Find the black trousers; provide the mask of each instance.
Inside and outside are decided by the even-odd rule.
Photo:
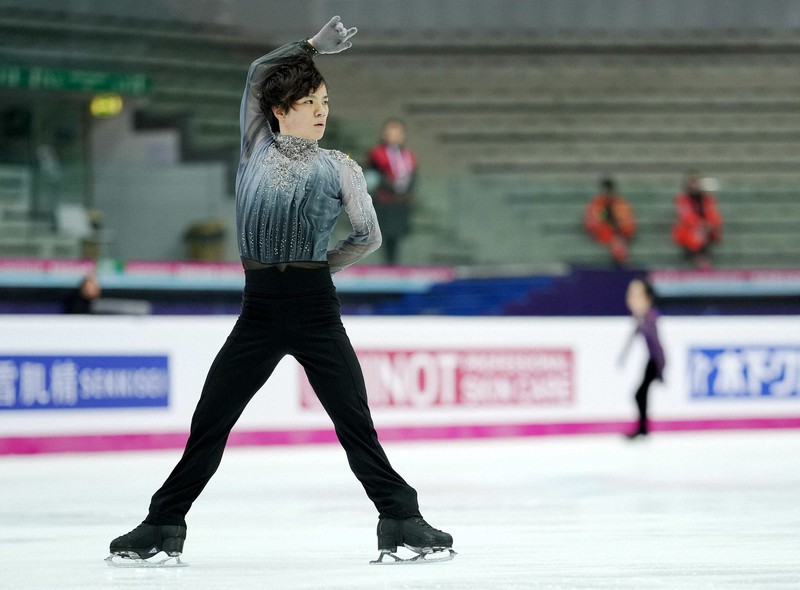
[[[212,364],[192,419],[190,433],[183,456],[163,485],[152,498],[146,522],[154,524],[175,524],[185,526],[185,515],[219,466],[229,433],[250,400],[267,380],[284,355],[292,355],[302,365],[315,392],[332,421],[351,468],[382,517],[403,518],[419,515],[417,494],[391,466],[378,440],[367,403],[366,388],[359,363],[341,321],[339,302],[328,269],[303,269],[288,267],[282,272],[274,268],[247,271],[241,316]]]
[[[643,379],[635,395],[635,399],[639,415],[638,428],[638,432],[647,434],[649,428],[647,415],[648,397],[649,389],[652,383],[657,377],[657,370],[655,360],[649,359],[645,368]]]

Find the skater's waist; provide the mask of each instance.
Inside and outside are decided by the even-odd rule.
[[[289,264],[285,265],[276,265],[258,269],[245,269],[245,294],[274,296],[295,295],[334,288],[329,267],[327,265],[315,267],[310,267]]]

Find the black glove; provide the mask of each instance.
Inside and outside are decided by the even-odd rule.
[[[319,54],[329,54],[338,53],[352,47],[352,43],[348,40],[358,32],[356,27],[348,29],[340,22],[340,16],[334,16],[318,33],[311,38],[310,43]]]

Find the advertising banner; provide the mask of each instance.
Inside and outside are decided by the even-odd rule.
[[[647,363],[647,347],[639,336],[629,350],[626,345],[636,325],[629,317],[534,318],[530,317],[351,317],[343,319],[363,372],[372,418],[382,440],[400,440],[627,432],[637,418],[635,396]],[[193,413],[211,365],[237,320],[228,316],[86,316],[0,316],[0,453],[162,448],[180,448],[185,442]],[[664,378],[650,387],[648,412],[653,430],[711,430],[723,428],[800,428],[800,317],[752,317],[662,317],[657,324],[666,359]],[[336,441],[334,431],[297,361],[287,355],[246,407],[232,432],[229,444],[294,444]]]
[[[0,356],[0,411],[16,410],[151,407],[168,406],[170,386],[168,358],[164,356]]]
[[[761,399],[768,398],[798,398],[800,394],[800,346],[732,346],[724,348],[690,348],[689,353],[688,368],[690,389],[689,395],[694,398],[714,398],[718,399],[741,398]]]
[[[496,349],[384,350],[360,349],[356,351],[363,370],[370,406],[375,409],[389,407],[430,408],[439,407],[565,405],[573,402],[575,385],[573,352],[569,349],[530,349]],[[322,409],[305,376],[301,375],[301,403],[304,408]]]

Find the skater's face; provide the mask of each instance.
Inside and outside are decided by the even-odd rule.
[[[327,87],[323,83],[319,88],[302,98],[294,102],[289,110],[285,112],[281,111],[279,107],[274,107],[273,111],[279,122],[281,134],[312,140],[319,140],[323,137],[329,112]]]
[[[633,315],[637,317],[643,317],[649,311],[652,304],[645,285],[640,280],[634,280],[629,285],[626,294],[626,304]]]

